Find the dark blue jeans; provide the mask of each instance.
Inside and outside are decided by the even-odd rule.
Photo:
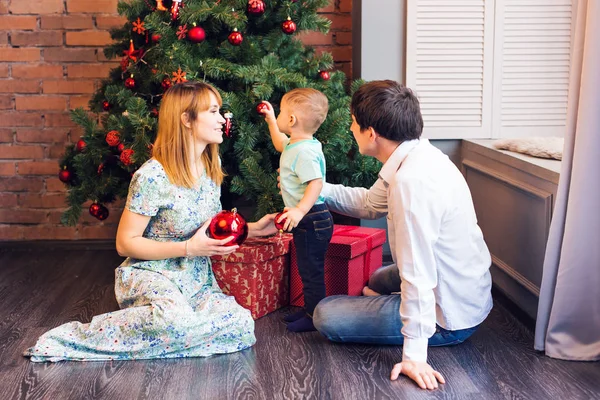
[[[383,295],[374,297],[360,296],[347,296],[343,295],[331,296],[321,301],[315,311],[313,322],[318,331],[332,341],[375,344],[402,345],[404,340],[401,330],[403,325],[401,320],[399,311],[401,300],[400,294],[389,294],[400,291],[400,282],[399,273],[395,264],[379,268],[370,278],[368,286]],[[429,339],[429,346],[445,346],[458,344],[463,342],[475,332],[479,326],[451,331],[436,325],[436,331]]]
[[[292,231],[296,254],[299,273],[302,279],[305,310],[309,315],[312,315],[316,306],[326,295],[324,275],[325,254],[329,245],[333,232],[333,219],[325,204],[319,204],[313,206],[309,212],[305,215],[296,228]]]

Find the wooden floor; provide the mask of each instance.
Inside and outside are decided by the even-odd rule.
[[[534,351],[532,331],[516,319],[498,299],[490,316],[469,341],[456,347],[429,349],[429,362],[446,377],[447,383],[435,391],[423,391],[405,377],[393,382],[388,379],[391,366],[401,358],[401,348],[335,344],[327,341],[317,333],[289,334],[280,318],[291,310],[283,309],[256,321],[257,344],[252,348],[235,354],[193,359],[115,362],[63,362],[55,364],[32,363],[21,355],[24,349],[34,344],[38,336],[50,328],[72,320],[89,321],[93,315],[118,309],[112,289],[114,269],[121,261],[112,248],[82,244],[0,244],[0,399],[139,399],[143,398],[162,399],[426,399],[600,399],[600,364],[554,360]]]

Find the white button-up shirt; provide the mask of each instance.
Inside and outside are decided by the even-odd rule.
[[[382,167],[378,179],[370,189],[345,187],[341,185],[325,184],[322,193],[330,210],[343,214],[366,219],[377,219],[387,214],[388,232],[392,257],[398,267],[401,279],[401,299],[400,314],[403,325],[401,332],[404,336],[403,360],[426,361],[428,340],[436,331],[436,323],[447,330],[459,330],[476,326],[486,318],[492,307],[490,266],[491,257],[478,226],[470,191],[463,176],[446,155],[423,138],[405,142],[399,145]]]

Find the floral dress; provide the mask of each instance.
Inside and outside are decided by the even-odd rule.
[[[115,292],[121,310],[93,317],[91,323],[70,322],[48,331],[39,338],[36,344],[24,352],[35,362],[70,360],[83,361],[87,360],[138,359],[192,357],[234,352],[250,347],[255,343],[254,324],[250,312],[236,303],[234,298],[223,294],[217,284],[208,257],[182,257],[152,261],[128,258],[116,269]],[[135,213],[152,217],[143,236],[156,241],[181,241],[190,238],[202,224],[220,210],[220,189],[207,175],[200,178],[198,186],[192,189],[177,186],[170,183],[161,164],[152,158],[134,174],[129,190],[126,208]]]

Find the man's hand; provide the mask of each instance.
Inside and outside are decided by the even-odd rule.
[[[403,362],[395,364],[391,372],[390,380],[396,380],[401,373],[407,376],[417,383],[422,389],[434,389],[438,388],[438,381],[443,384],[445,380],[439,372],[434,370],[427,362],[408,361],[403,361]]]
[[[292,208],[288,208],[284,208],[284,214],[280,218],[280,220],[286,219],[284,226],[284,231],[290,231],[297,226],[302,219],[306,213],[296,207]]]

